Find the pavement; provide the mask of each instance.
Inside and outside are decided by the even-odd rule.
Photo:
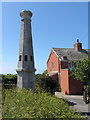
[[[55,96],[56,96],[60,98],[65,98],[68,102],[70,106],[70,108],[77,109],[77,112],[81,112],[83,117],[85,117],[85,114],[87,114],[88,118],[87,120],[90,120],[90,104],[85,104],[83,100],[83,95],[66,95],[61,92],[55,92]]]

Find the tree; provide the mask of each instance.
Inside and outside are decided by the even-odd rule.
[[[89,59],[85,59],[84,57],[84,59],[80,61],[80,60],[75,61],[71,71],[71,75],[75,77],[76,79],[82,81],[80,82],[85,82],[86,83],[90,81],[90,68],[89,64],[90,60]]]
[[[84,57],[84,59],[80,61],[80,60],[74,62],[74,64],[71,71],[71,76],[74,76],[76,79],[82,81],[80,82],[84,82],[84,86],[82,87],[84,87],[83,91],[84,89],[83,96],[83,101],[84,99],[85,103],[88,103],[90,99],[90,56],[88,56],[88,59],[85,59]]]

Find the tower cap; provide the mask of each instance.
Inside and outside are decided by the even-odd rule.
[[[29,15],[31,18],[32,16],[32,12],[28,10],[22,10],[20,13],[20,15],[21,17]]]

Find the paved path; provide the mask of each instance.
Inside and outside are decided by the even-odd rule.
[[[82,114],[84,117],[86,113],[88,115],[88,119],[90,120],[90,104],[85,104],[83,101],[83,96],[81,95],[64,95],[64,94],[59,92],[55,92],[55,96],[59,97],[60,98],[64,98],[68,100],[70,104],[70,108],[77,109],[77,112],[82,112]]]

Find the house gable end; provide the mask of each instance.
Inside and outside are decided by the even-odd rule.
[[[48,63],[48,62],[53,51],[58,58],[58,56],[56,52],[55,52],[53,48],[52,49],[50,53],[49,57],[47,61],[47,65]]]
[[[47,70],[49,74],[51,71],[58,71],[58,57],[54,50],[52,49],[47,62]]]

